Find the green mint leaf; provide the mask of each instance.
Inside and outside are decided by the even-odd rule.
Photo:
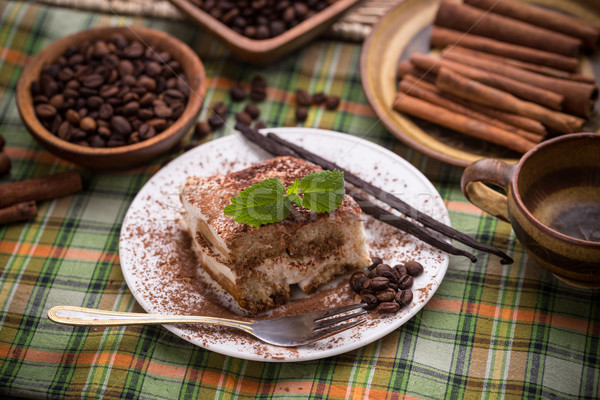
[[[335,209],[341,205],[343,201],[345,193],[343,173],[336,170],[334,171],[323,171],[309,174],[300,180],[300,189],[302,190],[303,198],[302,207],[321,213],[329,212]]]
[[[300,189],[300,182],[297,178],[289,188],[288,186],[287,192],[287,196],[289,200],[295,204],[300,207],[303,207],[303,200],[299,195],[301,190]]]
[[[231,198],[231,204],[224,208],[224,213],[229,216],[232,216],[236,222],[243,223],[257,227],[266,224],[281,221],[289,216],[291,203],[289,199],[285,196],[286,192],[285,187],[278,178],[268,178],[247,188],[242,191],[235,197]]]

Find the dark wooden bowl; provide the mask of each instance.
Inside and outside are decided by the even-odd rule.
[[[17,106],[25,125],[33,137],[50,152],[62,158],[84,167],[95,169],[121,169],[144,163],[167,151],[177,144],[182,138],[195,124],[203,102],[206,88],[206,80],[204,66],[194,51],[181,41],[163,32],[139,26],[128,26],[126,27],[104,27],[84,31],[59,39],[42,50],[27,63],[18,81],[16,93]],[[187,77],[190,89],[190,95],[184,112],[170,127],[150,139],[129,145],[109,148],[97,148],[81,146],[61,139],[46,129],[36,116],[30,88],[33,81],[39,80],[43,66],[53,62],[64,53],[69,46],[78,45],[85,41],[108,37],[115,33],[119,33],[130,39],[137,39],[160,50],[168,51],[174,59],[180,63]]]
[[[340,0],[336,1],[315,15],[305,20],[291,29],[275,37],[262,40],[251,39],[240,34],[230,28],[198,7],[188,0],[170,0],[170,2],[183,12],[193,21],[224,43],[233,53],[241,59],[253,64],[264,65],[294,50],[313,39],[325,31],[350,8],[361,0]]]

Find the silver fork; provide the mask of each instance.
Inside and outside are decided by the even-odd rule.
[[[366,305],[362,303],[306,313],[293,316],[259,320],[244,321],[204,316],[182,316],[108,311],[74,306],[55,306],[49,310],[48,316],[52,321],[63,324],[85,326],[109,326],[155,324],[201,324],[222,326],[234,328],[244,331],[267,343],[279,346],[290,347],[305,345],[356,326],[364,322],[364,318],[349,322],[340,323],[363,315],[368,312],[362,308]]]

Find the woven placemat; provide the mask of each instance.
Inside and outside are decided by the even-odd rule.
[[[186,17],[168,1],[164,0],[149,1],[145,0],[37,0],[37,2],[56,6],[93,11],[122,15],[132,15],[177,20],[181,20]],[[373,25],[391,8],[402,0],[366,0],[351,10],[332,26],[327,35],[336,39],[360,42],[366,38],[370,32]]]

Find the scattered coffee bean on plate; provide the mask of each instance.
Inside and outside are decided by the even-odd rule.
[[[366,308],[371,310],[376,309],[380,312],[385,313],[394,313],[407,306],[413,301],[413,294],[411,290],[414,283],[414,277],[423,273],[423,267],[421,263],[413,260],[409,261],[404,264],[399,264],[392,267],[384,262],[381,258],[375,256],[371,258],[372,264],[364,271],[357,271],[350,277],[349,284],[351,289],[360,296],[362,301],[366,304]],[[365,271],[369,271],[367,276]]]
[[[304,107],[308,107],[312,105],[313,103],[313,97],[305,90],[301,89],[297,89],[295,92],[296,101],[298,105]]]
[[[245,89],[239,85],[235,84],[237,85],[232,86],[230,90],[231,99],[235,102],[239,102],[245,100],[247,95]]]
[[[47,129],[60,138],[82,146],[103,147],[123,146],[149,139],[171,126],[183,114],[189,95],[189,87],[181,66],[169,53],[153,47],[147,47],[137,40],[130,40],[119,33],[106,38],[85,42],[78,46],[71,46],[51,64],[44,66],[38,81],[32,82],[31,93],[34,99],[36,115]]]
[[[338,108],[340,103],[340,99],[338,96],[330,95],[331,96],[327,96],[325,103],[326,108],[329,110],[334,110]]]

